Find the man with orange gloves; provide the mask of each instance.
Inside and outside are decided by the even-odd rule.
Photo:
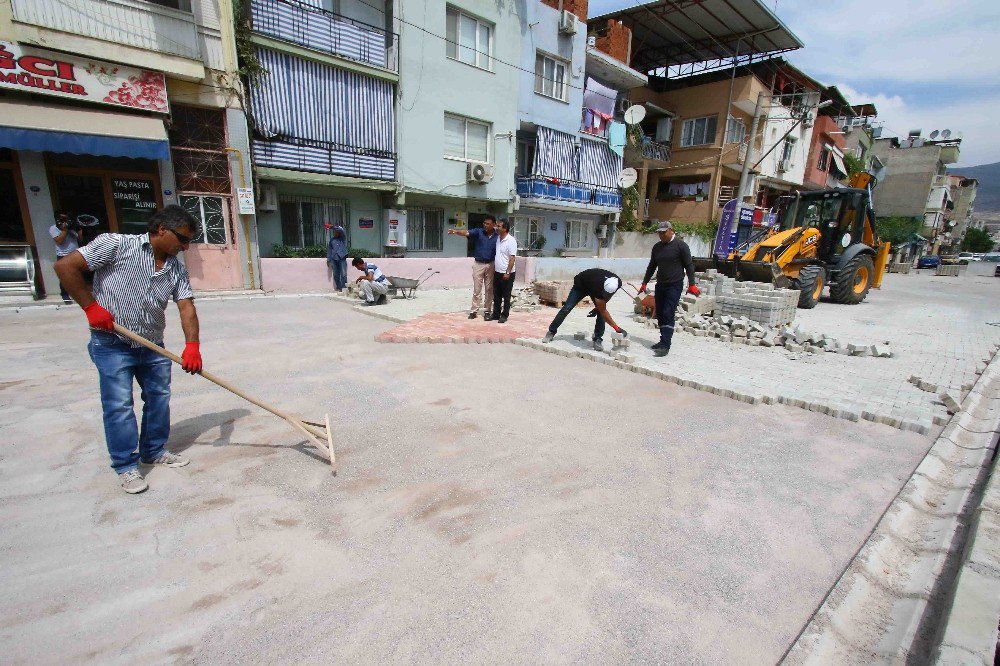
[[[105,436],[112,464],[126,493],[134,494],[145,491],[149,487],[139,470],[139,463],[177,467],[186,466],[190,460],[164,450],[170,428],[169,400],[170,396],[171,361],[113,332],[114,322],[162,346],[167,301],[172,298],[177,304],[186,343],[182,356],[184,370],[192,374],[202,372],[202,361],[199,348],[199,324],[187,270],[176,256],[192,242],[198,221],[182,207],[171,205],[156,213],[149,222],[148,233],[140,235],[103,234],[57,263],[55,268],[60,280],[74,300],[83,308],[91,328],[91,340],[87,348],[99,374]],[[133,409],[133,379],[138,383],[144,405],[140,432]],[[92,292],[84,277],[88,270],[94,272]]]
[[[689,246],[682,240],[677,238],[670,221],[660,222],[657,231],[661,240],[653,246],[650,259],[639,293],[644,293],[655,269],[657,278],[654,292],[657,318],[660,331],[660,341],[652,346],[655,356],[661,357],[669,354],[675,321],[675,313],[681,296],[685,271],[688,279],[688,292],[696,296],[701,293],[695,283],[695,270]]]

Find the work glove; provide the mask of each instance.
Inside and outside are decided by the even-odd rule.
[[[83,308],[88,320],[89,325],[91,328],[109,331],[114,331],[114,320],[112,314],[96,301]]]
[[[698,285],[691,284],[688,289],[688,293],[698,296],[700,295],[700,289],[696,286]]]
[[[646,283],[642,283],[641,285],[638,293],[645,293],[647,289],[647,285]]]
[[[182,354],[182,369],[191,374],[196,374],[201,372],[203,365],[202,358],[200,354],[198,342],[187,342],[184,350]]]
[[[594,308],[589,312],[587,316],[588,318],[592,318],[597,316],[598,312],[596,308]]]

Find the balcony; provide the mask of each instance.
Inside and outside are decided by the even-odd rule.
[[[250,0],[252,27],[255,33],[393,72],[398,72],[397,35],[368,24],[294,0]]]
[[[254,160],[258,166],[279,169],[330,175],[337,175],[376,180],[392,181],[395,177],[396,152],[347,145],[283,135],[265,138],[255,137],[252,144]]]
[[[525,203],[552,205],[564,209],[606,211],[621,210],[621,194],[617,189],[550,177],[535,175],[533,176],[516,176],[516,191]]]
[[[638,166],[640,162],[647,161],[658,162],[661,164],[652,164],[647,166],[655,168],[666,166],[672,159],[672,147],[670,142],[659,142],[654,140],[648,136],[643,136],[641,145],[638,147],[629,146],[626,151],[625,156],[626,161],[629,165]]]
[[[137,0],[76,0],[69,2],[62,0],[11,0],[14,21],[21,23],[157,52],[170,54],[201,61],[203,57],[196,23],[192,13]]]

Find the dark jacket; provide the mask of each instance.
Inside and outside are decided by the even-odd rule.
[[[685,271],[687,274],[689,285],[695,285],[695,270],[690,250],[687,244],[675,235],[669,242],[658,241],[652,248],[650,261],[642,282],[647,285],[655,270],[658,283],[671,284],[683,282]]]

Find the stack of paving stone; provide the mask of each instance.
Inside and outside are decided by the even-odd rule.
[[[533,285],[513,290],[511,301],[511,309],[516,312],[529,312],[542,309],[542,307]]]
[[[804,331],[798,326],[793,327],[788,325],[774,326],[766,325],[744,316],[719,315],[710,317],[680,313],[676,320],[676,329],[701,337],[711,337],[726,342],[766,347],[783,347],[792,353],[837,353],[848,356],[892,357],[892,352],[888,343],[878,344],[845,343],[828,335]],[[643,321],[648,328],[657,328],[656,320],[651,318]]]
[[[534,281],[532,285],[534,292],[537,296],[538,300],[546,304],[561,307],[565,302],[573,285],[573,281]]]
[[[703,314],[713,311],[718,316],[744,317],[765,325],[772,326],[791,323],[794,319],[797,307],[799,294],[798,290],[775,288],[773,284],[750,282],[743,282],[724,276],[712,268],[702,273],[696,274],[696,279],[704,297],[712,297],[711,311],[707,305],[699,309],[697,305],[688,313]]]

